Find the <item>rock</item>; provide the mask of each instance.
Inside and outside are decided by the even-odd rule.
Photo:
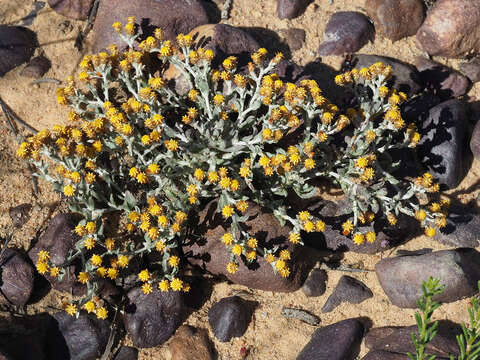
[[[299,16],[303,14],[307,7],[313,0],[277,0],[277,16],[281,19],[292,19]]]
[[[462,100],[453,99],[444,102],[430,109],[428,115],[423,123],[419,124],[419,132],[421,135],[421,139],[417,147],[417,151],[419,159],[439,182],[440,184],[444,184],[450,188],[455,188],[461,181],[466,174],[470,165],[471,157],[467,145],[467,133],[466,129],[468,121],[465,104]]]
[[[38,253],[43,250],[49,251],[50,256],[50,260],[53,264],[58,265],[63,263],[67,260],[68,252],[75,248],[75,243],[81,239],[74,232],[74,227],[78,224],[80,217],[72,213],[60,214],[54,217],[50,222],[45,232],[40,237],[38,241],[28,254],[35,265],[38,259]],[[81,265],[76,261],[74,264],[66,268],[66,274],[61,282],[45,273],[47,278],[54,288],[61,291],[70,291],[71,288],[75,296],[82,295],[86,289],[85,285],[81,284],[76,281],[76,268]]]
[[[200,0],[139,0],[135,1],[115,0],[101,1],[99,7],[94,26],[93,48],[96,53],[113,43],[123,47],[125,45],[112,27],[113,22],[118,21],[125,23],[128,16],[135,16],[139,25],[139,33],[142,34],[142,38],[151,34],[156,27],[162,28],[164,32],[164,39],[175,40],[176,36],[181,33],[186,34],[196,27],[210,22],[204,2]]]
[[[0,257],[0,303],[3,296],[6,300],[11,303],[18,306],[24,306],[30,298],[34,287],[34,270],[31,264],[27,260],[23,254],[17,250],[7,248]]]
[[[327,274],[324,270],[318,269],[313,269],[309,275],[301,289],[304,294],[308,297],[317,297],[322,295],[325,293],[326,289]]]
[[[435,239],[449,246],[458,247],[464,247],[475,248],[480,246],[480,238],[478,234],[480,233],[480,215],[476,209],[472,206],[464,205],[460,203],[453,203],[449,208],[447,220],[447,226],[437,231]]]
[[[480,80],[480,56],[469,61],[460,63],[459,66],[460,71],[464,74],[474,83],[479,82]]]
[[[369,352],[360,360],[409,360],[409,358],[407,355],[396,353],[386,351],[378,350],[374,350]],[[439,360],[438,358],[435,359]]]
[[[480,160],[480,121],[477,121],[477,122],[472,133],[471,139],[470,142],[470,148],[472,152],[474,157],[479,160]]]
[[[384,351],[389,351],[395,353],[407,354],[408,352],[415,353],[415,348],[411,339],[411,333],[418,333],[418,327],[416,325],[405,327],[380,327],[371,329],[367,334],[365,338],[365,346],[371,350]],[[450,354],[457,356],[459,355],[458,345],[456,339],[456,335],[462,333],[461,327],[449,321],[443,320],[438,321],[438,331],[436,336],[427,346],[425,352],[430,355],[434,355],[440,357],[448,358]]]
[[[383,35],[393,41],[396,41],[409,36],[415,35],[417,31],[422,24],[425,18],[425,8],[422,0],[367,0],[365,4],[365,9],[368,15],[373,21],[375,25],[375,29]]]
[[[286,278],[274,273],[271,264],[267,263],[263,257],[258,257],[256,262],[250,263],[240,260],[238,272],[231,274],[226,271],[226,266],[230,260],[230,256],[223,243],[219,239],[230,229],[230,224],[225,222],[221,214],[216,213],[217,203],[211,202],[200,212],[196,229],[195,240],[189,239],[183,250],[189,262],[215,275],[223,275],[233,282],[257,289],[280,292],[290,292],[298,290],[302,285],[313,265],[308,249],[302,246],[293,246],[288,240],[290,228],[281,226],[273,214],[262,209],[250,202],[246,215],[248,219],[245,223],[250,235],[256,238],[261,245],[269,248],[274,244],[290,249],[291,253],[290,268],[290,276]]]
[[[415,57],[416,66],[422,80],[427,88],[434,89],[436,94],[442,98],[445,99],[462,96],[467,93],[471,86],[470,80],[458,72],[448,67],[436,62],[420,56]]]
[[[429,277],[440,278],[445,287],[444,291],[435,297],[436,302],[452,302],[468,296],[471,296],[477,292],[477,282],[480,278],[480,254],[473,249],[462,248],[454,250],[443,250],[422,255],[403,256],[383,259],[377,263],[375,270],[380,283],[385,293],[393,304],[402,308],[417,308],[416,302],[422,295],[421,285],[423,281],[427,281]]]
[[[197,329],[188,325],[184,325],[179,328],[169,344],[169,349],[173,360],[188,360],[192,359],[205,360],[213,360],[212,346],[209,340],[207,331],[203,329]]]
[[[360,69],[363,67],[367,67],[377,62],[381,62],[392,67],[392,77],[388,82],[388,86],[392,87],[400,91],[404,92],[410,97],[419,92],[423,89],[423,85],[419,76],[418,72],[414,66],[389,57],[361,54],[357,54],[353,56],[352,61],[355,65],[355,68]]]
[[[24,225],[29,219],[30,218],[29,213],[32,207],[31,204],[25,203],[14,207],[9,208],[9,214],[15,227],[20,227]]]
[[[56,12],[66,17],[79,20],[87,20],[89,16],[90,10],[92,7],[94,0],[48,0],[49,6]]]
[[[291,50],[296,51],[294,50],[299,50],[303,45],[305,41],[306,35],[306,34],[305,30],[298,28],[288,28],[286,29],[282,29],[281,28],[280,33]]]
[[[306,345],[297,357],[297,360],[354,360],[358,354],[360,349],[360,344],[362,340],[364,328],[362,324],[357,319],[348,319],[317,329],[312,335],[310,342]]]
[[[336,55],[342,55],[346,53],[355,53],[369,41],[374,41],[374,27],[366,16],[358,12],[346,11],[344,12],[337,12],[332,15],[326,26],[323,41],[320,45],[318,52],[321,56]]]
[[[325,313],[330,312],[343,302],[348,302],[354,304],[358,304],[369,298],[373,297],[372,291],[364,284],[360,281],[352,277],[344,275],[340,279],[335,289],[331,295],[330,295],[322,309],[322,312]]]
[[[50,61],[45,57],[43,56],[38,56],[33,58],[23,70],[22,69],[21,75],[24,76],[37,79],[40,78],[50,69],[51,65]]]
[[[233,297],[224,298],[212,305],[212,306],[208,313],[208,320],[216,338],[222,342],[228,342],[234,337],[241,337],[247,329],[250,321],[251,314],[244,300],[237,296],[231,296]]]
[[[438,0],[433,7],[428,13],[424,22],[417,32],[416,38],[418,47],[431,55],[449,57],[460,57],[470,53],[478,53],[480,50],[480,0]]]
[[[183,310],[183,301],[181,293],[175,291],[163,292],[155,288],[152,293],[145,295],[139,286],[130,290],[127,295],[129,303],[126,307],[123,322],[127,332],[136,347],[145,348],[153,347],[163,344],[171,337],[182,322]]]
[[[64,312],[59,312],[53,315],[56,322],[56,330],[60,336],[55,336],[50,333],[51,339],[55,344],[49,346],[49,359],[64,359],[64,348],[60,345],[65,344],[68,349],[69,360],[94,360],[102,355],[108,342],[110,334],[110,323],[105,320],[97,319],[95,315],[81,312],[78,318],[73,317]]]
[[[114,357],[113,360],[137,360],[138,358],[138,349],[137,349],[133,347],[126,346],[122,346],[117,352]]]
[[[28,61],[34,53],[34,50],[38,45],[35,33],[25,27],[15,26],[0,25],[0,77],[4,76],[5,74],[19,65]]]

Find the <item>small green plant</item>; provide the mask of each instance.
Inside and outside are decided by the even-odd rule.
[[[444,285],[440,285],[440,279],[435,279],[430,277],[427,282],[422,282],[422,290],[423,294],[417,303],[422,313],[416,313],[415,316],[418,328],[418,333],[411,333],[412,341],[416,349],[416,355],[408,353],[408,357],[412,360],[432,360],[436,358],[435,355],[427,355],[425,352],[427,344],[433,340],[437,332],[438,321],[431,323],[431,318],[433,313],[441,304],[433,300],[434,296],[442,293],[444,289]],[[473,297],[471,301],[471,305],[468,309],[470,320],[470,325],[468,328],[463,322],[461,325],[462,329],[462,333],[456,336],[460,352],[459,356],[450,355],[450,360],[474,360],[479,358],[480,354],[480,304],[477,298]],[[480,280],[478,286],[480,292]]]

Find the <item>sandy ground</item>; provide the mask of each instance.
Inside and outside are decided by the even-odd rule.
[[[329,270],[326,294],[317,298],[308,298],[299,291],[289,294],[277,294],[261,291],[252,291],[242,286],[219,283],[214,284],[210,300],[185,321],[189,324],[208,329],[208,310],[214,301],[241,291],[258,304],[253,315],[251,324],[243,337],[224,343],[212,340],[221,360],[241,360],[240,347],[246,347],[249,351],[249,359],[293,359],[308,341],[315,328],[295,320],[287,320],[281,316],[282,306],[289,306],[305,309],[319,316],[323,326],[351,317],[368,317],[374,326],[414,324],[414,311],[401,309],[391,305],[379,284],[374,272],[347,273],[365,283],[374,292],[374,297],[357,305],[343,304],[330,313],[322,314],[320,310],[344,272]],[[34,207],[33,216],[21,230],[14,233],[12,244],[28,249],[32,239],[43,230],[53,216],[64,208],[48,184],[39,181],[40,194],[34,195],[28,170],[24,164],[14,157],[16,143],[3,116],[0,120],[0,237],[13,231],[8,213],[8,208],[24,203],[31,203]],[[302,48],[292,53],[292,59],[303,65],[318,58],[315,53],[323,35],[325,24],[332,13],[342,10],[363,11],[364,0],[335,0],[333,5],[327,0],[315,0],[301,17],[293,20],[279,20],[276,15],[276,0],[234,0],[230,19],[225,23],[245,27],[261,27],[274,31],[295,27],[306,30],[306,42]],[[23,65],[0,78],[0,96],[19,116],[37,129],[66,121],[66,108],[58,106],[55,99],[56,85],[51,83],[31,85],[31,79],[20,76]],[[36,54],[44,53],[52,62],[52,67],[45,76],[62,80],[67,76],[75,73],[76,66],[83,55],[73,46],[76,35],[85,22],[69,20],[53,12],[47,5],[37,16],[30,28],[37,33],[40,46]],[[394,43],[377,35],[376,41],[364,47],[360,52],[390,56],[411,63],[415,55],[422,55],[415,45],[414,38],[408,38]],[[479,195],[480,163],[476,160],[464,181],[448,193],[466,203]],[[31,11],[33,1],[14,2],[7,0],[0,0],[0,24],[16,24]],[[468,320],[467,299],[441,306],[435,314],[434,319],[450,319],[457,322]],[[345,253],[344,264],[356,265],[361,261],[366,269],[372,270],[379,259],[393,255],[393,250],[371,256]],[[28,313],[52,311],[51,307],[58,307],[65,295],[53,291],[41,301],[27,308]],[[443,249],[448,248],[421,236],[398,248],[411,250],[424,248]],[[140,351],[140,359],[170,359],[167,346]],[[468,93],[472,100],[480,101],[480,82]],[[327,57],[322,59],[324,63],[334,66],[339,65],[339,58]],[[457,60],[434,59],[456,68]],[[86,53],[92,40],[90,35],[86,42]],[[368,352],[362,344],[361,356]]]

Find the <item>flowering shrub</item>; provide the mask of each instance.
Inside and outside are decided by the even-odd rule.
[[[114,44],[105,52],[84,57],[77,80],[68,77],[66,87],[58,89],[57,102],[71,107],[68,126],[55,125],[52,130],[42,130],[20,145],[17,154],[35,164],[38,175],[51,182],[57,191],[62,191],[71,210],[84,216],[74,231],[81,237],[66,263],[76,259],[82,263],[83,269],[78,275],[78,281],[87,285],[87,295],[81,300],[72,302],[66,309],[72,316],[82,308],[105,319],[107,311],[96,295],[100,277],[118,281],[128,274],[129,264],[152,252],[156,252],[158,261],[147,262],[137,277],[147,295],[157,286],[161,291],[188,291],[189,285],[183,282],[179,273],[181,247],[186,234],[188,214],[200,211],[206,199],[218,199],[218,212],[231,223],[230,230],[217,240],[224,243],[231,259],[226,270],[235,274],[240,261],[253,262],[262,256],[281,277],[288,277],[290,252],[264,246],[242,227],[249,204],[255,203],[272,210],[282,225],[291,225],[289,242],[302,244],[301,231],[322,232],[326,224],[305,210],[293,215],[284,198],[292,191],[302,198],[310,198],[318,192],[310,181],[325,177],[342,189],[352,204],[351,217],[343,223],[343,233],[359,245],[377,240],[375,232],[360,232],[356,227],[384,216],[394,226],[399,214],[417,217],[430,237],[435,234],[435,227],[445,226],[446,202],[420,202],[416,195],[437,192],[438,188],[429,172],[412,181],[394,178],[392,172],[402,164],[391,159],[390,150],[415,147],[420,138],[413,125],[406,125],[400,115],[399,106],[407,96],[385,86],[392,69],[380,63],[336,76],[336,83],[353,91],[357,100],[356,105],[343,111],[327,100],[315,80],[302,80],[299,85],[284,82],[273,71],[282,58],[280,52],[268,61],[267,50],[262,48],[253,54],[247,70],[238,72],[236,57],[225,58],[220,69],[212,69],[214,54],[211,50],[195,47],[191,35],[179,35],[176,43],[163,39],[160,28],[134,48],[137,37],[134,18],[129,18],[126,25],[117,22],[112,25],[128,45],[128,51],[120,52]],[[171,89],[153,65],[159,58],[163,64],[162,70],[173,65],[182,73],[189,85],[189,90],[184,96]],[[62,267],[50,261],[48,252],[42,251],[36,265],[39,272],[61,279],[64,274]],[[103,220],[113,212],[121,216],[119,229],[108,229]]]

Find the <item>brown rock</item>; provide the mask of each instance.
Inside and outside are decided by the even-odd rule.
[[[199,240],[191,241],[184,248],[184,252],[192,264],[200,266],[205,270],[216,275],[223,275],[233,282],[257,289],[281,292],[290,292],[295,291],[301,287],[313,265],[311,259],[308,255],[309,251],[304,247],[296,247],[288,242],[289,228],[281,225],[272,213],[266,212],[258,206],[251,203],[246,214],[249,218],[245,223],[250,235],[257,239],[260,247],[264,246],[268,248],[278,245],[291,251],[291,259],[289,263],[291,273],[288,279],[274,273],[271,265],[265,261],[263,257],[259,257],[256,262],[250,264],[245,261],[240,261],[239,268],[235,274],[231,274],[226,271],[226,266],[230,260],[230,256],[220,239],[230,228],[230,224],[224,221],[221,215],[216,213],[217,201],[208,204],[200,214],[195,236]]]
[[[25,203],[20,205],[13,207],[9,209],[9,214],[15,227],[20,227],[24,225],[29,219],[30,218],[29,213],[31,208],[31,204]]]
[[[277,0],[277,14],[280,19],[292,19],[299,16],[303,14],[307,7],[313,0]]]
[[[187,325],[182,325],[177,331],[169,344],[169,349],[173,360],[189,360],[193,359],[200,360],[213,360],[212,347],[209,340],[207,331],[203,329],[197,329]]]
[[[470,148],[473,154],[476,159],[480,160],[480,121],[477,121],[477,122],[474,128],[470,142]]]
[[[38,45],[36,37],[36,34],[27,28],[18,26],[14,26],[0,25],[0,77],[21,64],[28,61],[34,53],[34,49]]]
[[[282,35],[290,49],[294,51],[301,49],[305,41],[306,35],[306,34],[305,30],[298,28],[287,28],[289,29],[284,29],[280,30],[280,34]]]
[[[480,0],[438,0],[428,14],[424,22],[416,34],[417,46],[431,55],[435,55],[449,57],[461,57],[470,53],[478,53],[480,50]]]
[[[418,29],[424,21],[425,15],[425,10],[423,1],[419,0],[367,0],[365,4],[365,8],[368,15],[373,21],[375,25],[375,29],[380,33],[393,41],[396,41],[409,36],[415,35]]]
[[[24,76],[37,79],[42,77],[50,68],[51,64],[49,60],[43,56],[38,56],[34,58],[33,58],[22,71],[20,75]]]
[[[473,83],[478,82],[480,81],[480,58],[478,57],[466,62],[460,63],[459,65],[460,71],[468,77]]]
[[[110,0],[106,1],[101,1],[99,7],[94,27],[94,43],[93,48],[96,53],[113,43],[125,46],[118,35],[112,27],[112,22],[119,21],[125,24],[127,16],[136,16],[136,23],[139,24],[139,33],[144,36],[149,35],[153,32],[154,28],[159,27],[163,29],[165,39],[174,40],[178,34],[182,33],[186,34],[196,27],[210,22],[205,6],[201,0],[139,0],[135,1],[121,0]]]
[[[34,286],[34,269],[26,259],[23,254],[16,250],[10,249],[6,249],[0,258],[0,302],[3,295],[11,304],[22,306],[27,303],[32,293]]]
[[[66,17],[74,19],[83,20],[88,19],[90,11],[92,7],[94,0],[48,0],[49,6],[56,12]]]

